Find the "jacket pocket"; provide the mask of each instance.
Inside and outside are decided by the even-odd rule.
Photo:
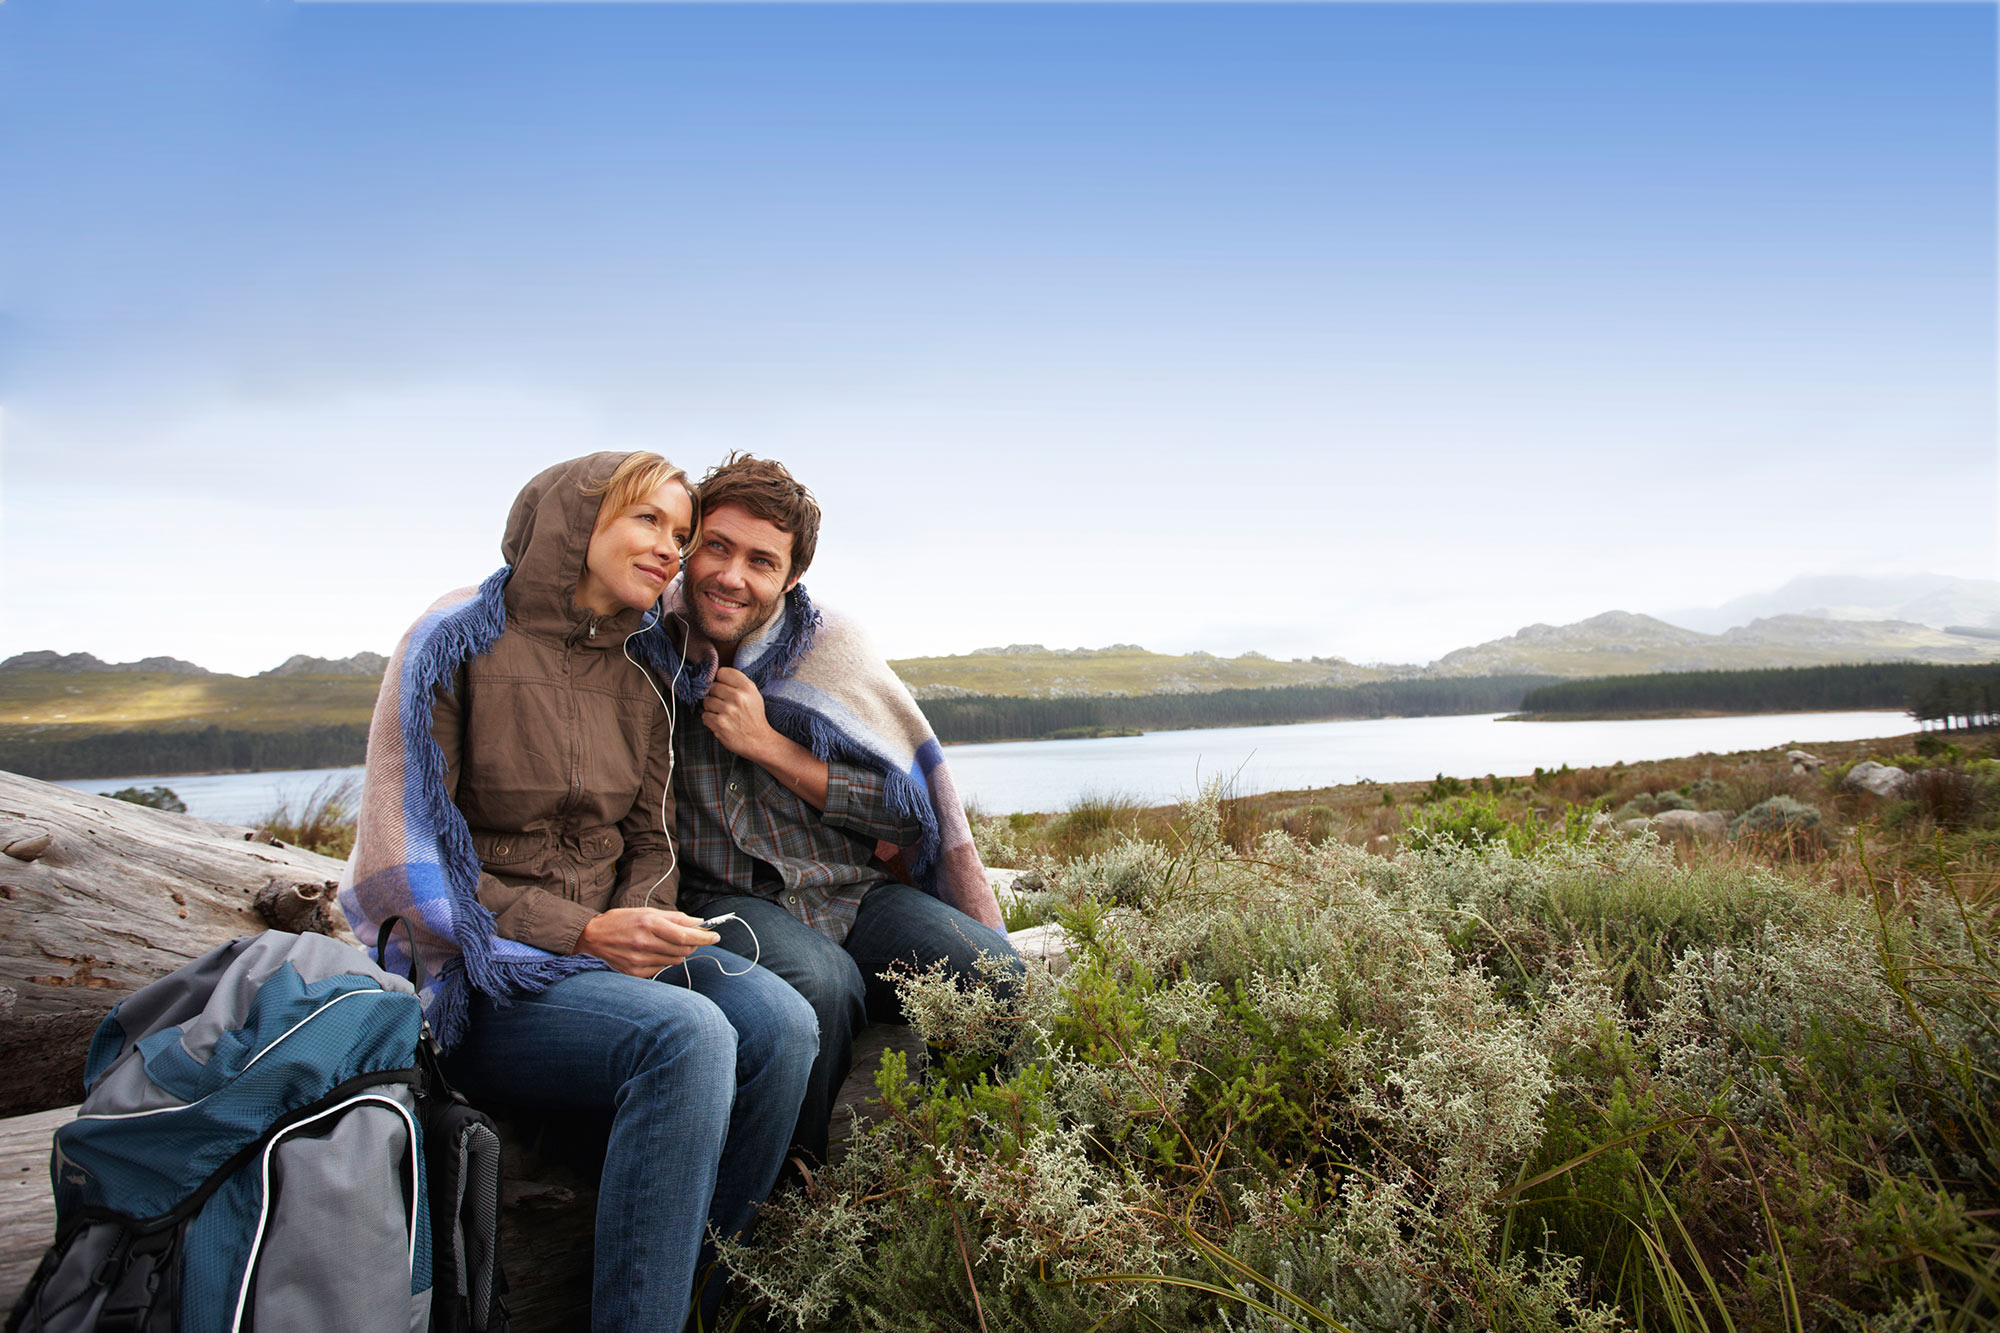
[[[489,868],[526,866],[541,858],[550,844],[546,833],[490,832],[473,830],[471,835],[475,853],[482,865]]]

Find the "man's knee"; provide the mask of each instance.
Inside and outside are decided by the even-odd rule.
[[[865,999],[865,980],[855,960],[843,950],[817,951],[795,965],[786,978],[803,998],[820,1022],[832,1015],[852,1013],[861,1007]]]

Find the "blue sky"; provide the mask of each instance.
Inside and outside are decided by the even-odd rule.
[[[0,654],[45,647],[257,671],[291,654],[384,650],[431,597],[489,572],[510,494],[546,462],[596,448],[653,447],[698,471],[733,447],[783,458],[829,511],[813,591],[861,615],[896,656],[1024,641],[1420,661],[1533,621],[1711,603],[1818,571],[1995,574],[1995,9],[1979,5],[317,5],[9,0],[0,14]]]

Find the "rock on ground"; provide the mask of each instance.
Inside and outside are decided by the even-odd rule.
[[[1880,764],[1873,761],[1863,761],[1850,770],[1842,782],[1843,787],[1864,790],[1879,797],[1890,799],[1899,798],[1907,788],[1911,775],[1900,767]]]
[[[1701,841],[1718,841],[1728,835],[1728,816],[1722,811],[1701,812],[1682,810],[1664,812],[1654,817],[1652,823],[1655,830],[1663,836],[1679,837]]]

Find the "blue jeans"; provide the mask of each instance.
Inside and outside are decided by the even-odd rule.
[[[893,881],[876,886],[866,894],[844,944],[837,944],[796,919],[775,902],[747,895],[703,897],[700,910],[705,917],[736,912],[743,922],[727,922],[717,928],[724,947],[751,957],[796,988],[811,1006],[818,1023],[819,1044],[799,1114],[794,1142],[817,1160],[825,1159],[833,1100],[851,1068],[853,1037],[870,1021],[905,1021],[893,984],[880,974],[902,963],[922,970],[942,961],[952,975],[963,980],[977,976],[977,959],[982,952],[1009,960],[1016,975],[1025,967],[1005,936],[920,890]],[[743,923],[755,930],[755,943]]]
[[[446,1074],[471,1099],[541,1108],[611,1111],[612,1120],[597,1209],[592,1304],[593,1330],[679,1330],[707,1226],[730,1238],[746,1232],[782,1165],[816,1047],[816,1021],[810,1008],[780,978],[761,968],[726,978],[716,963],[744,972],[748,960],[705,946],[687,963],[693,990],[678,966],[654,981],[608,971],[579,974],[502,1006],[476,996],[468,1033],[445,1060]]]

